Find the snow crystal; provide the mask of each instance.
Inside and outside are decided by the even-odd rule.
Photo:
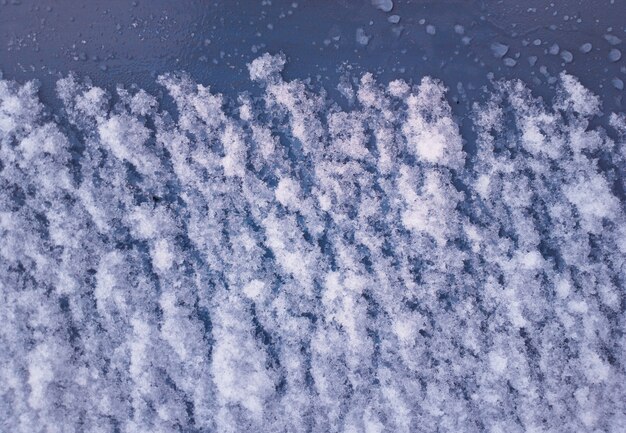
[[[180,74],[166,74],[157,79],[177,106],[169,113],[146,91],[118,86],[116,96],[69,75],[56,83],[63,110],[56,112],[39,101],[36,84],[0,80],[0,339],[0,430],[14,432],[208,432],[621,431],[625,421],[626,377],[622,366],[626,237],[623,189],[626,152],[626,115],[611,112],[606,130],[597,126],[603,102],[571,74],[560,74],[553,102],[538,98],[520,81],[496,82],[484,100],[476,101],[463,129],[448,102],[446,84],[427,76],[416,83],[399,79],[380,84],[370,72],[353,81],[345,76],[339,89],[350,101],[348,109],[305,81],[283,78],[286,56],[265,54],[248,64],[250,78],[259,88],[230,99]],[[511,64],[507,46],[494,42],[493,54]],[[372,2],[387,9],[390,2]]]

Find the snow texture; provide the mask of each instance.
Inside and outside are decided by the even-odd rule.
[[[28,432],[623,432],[626,426],[625,253],[624,181],[626,125],[624,114],[610,114],[610,131],[589,125],[601,112],[601,101],[570,75],[563,74],[557,96],[550,105],[534,97],[522,82],[497,82],[489,101],[474,104],[473,132],[462,138],[441,82],[428,77],[413,85],[398,79],[385,86],[366,73],[354,89],[355,101],[347,111],[303,81],[282,79],[285,56],[265,55],[250,63],[250,78],[259,85],[258,97],[246,92],[233,101],[180,74],[158,78],[176,107],[167,111],[147,92],[121,88],[114,95],[69,76],[56,83],[64,114],[53,114],[39,101],[35,83],[0,82],[0,432]]]

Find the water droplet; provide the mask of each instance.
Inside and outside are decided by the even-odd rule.
[[[622,41],[619,37],[611,34],[606,34],[605,33],[604,38],[609,44],[613,45],[617,45],[623,42]]]
[[[505,56],[509,49],[509,46],[501,43],[499,42],[495,42],[491,44],[491,50],[493,54],[496,58],[501,58]]]
[[[622,55],[620,50],[615,48],[611,49],[608,55],[608,59],[612,62],[616,62],[620,60]]]
[[[560,49],[559,45],[555,43],[549,48],[549,54],[553,55],[557,55],[559,53]]]
[[[573,57],[572,53],[566,50],[563,50],[561,53],[561,57],[566,63],[570,63],[573,61]]]

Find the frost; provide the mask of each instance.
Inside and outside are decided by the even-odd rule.
[[[166,74],[157,79],[177,106],[169,113],[154,96],[134,88],[117,87],[117,96],[70,76],[56,82],[62,113],[39,102],[36,85],[0,80],[0,394],[0,429],[13,432],[89,431],[116,432],[253,432],[574,431],[622,431],[626,391],[622,358],[626,234],[623,196],[626,126],[624,113],[610,113],[606,130],[599,127],[602,101],[573,76],[561,73],[553,102],[537,98],[521,81],[495,82],[485,100],[473,101],[473,114],[461,126],[448,102],[445,84],[428,76],[415,83],[399,79],[382,84],[369,72],[356,81],[344,76],[340,89],[349,101],[347,109],[305,81],[284,79],[285,55],[263,55],[249,64],[250,78],[259,88],[231,99],[181,74]],[[493,52],[504,59],[509,47]]]

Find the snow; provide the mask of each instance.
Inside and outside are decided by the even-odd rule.
[[[512,67],[516,66],[517,62],[515,59],[509,57],[505,57],[503,60],[503,63],[508,67]]]
[[[519,80],[495,82],[462,125],[449,104],[446,84],[436,79],[378,81],[371,72],[343,83],[348,109],[304,80],[283,78],[286,56],[265,54],[248,64],[255,90],[231,99],[181,74],[167,74],[157,79],[177,106],[168,113],[159,99],[140,89],[118,87],[115,96],[72,75],[56,82],[63,111],[55,114],[38,99],[36,84],[0,80],[0,372],[1,430],[16,432],[228,432],[596,431],[619,432],[625,421],[626,379],[622,365],[626,236],[623,196],[626,128],[624,113],[608,113],[607,131],[598,125],[603,102],[571,74],[560,74],[553,101],[541,100]]]

